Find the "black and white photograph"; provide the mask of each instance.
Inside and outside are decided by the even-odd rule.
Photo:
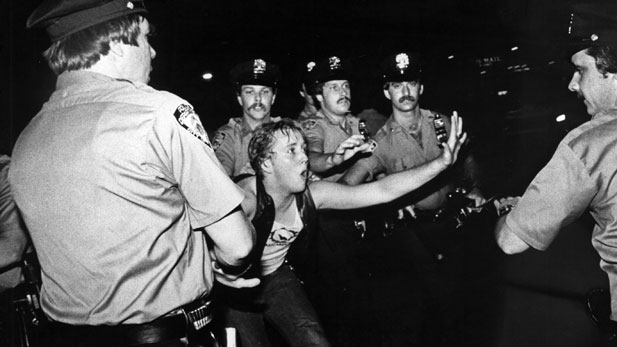
[[[306,1],[90,0],[2,0],[0,14],[0,329],[0,347],[190,346],[195,347],[546,347],[617,347],[617,2],[606,0],[310,0]]]

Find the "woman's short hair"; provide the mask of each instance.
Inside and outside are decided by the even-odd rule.
[[[253,169],[258,177],[263,177],[262,164],[273,155],[272,149],[276,141],[275,135],[279,132],[286,136],[297,133],[300,134],[304,139],[304,133],[298,124],[293,120],[288,118],[284,118],[277,122],[266,123],[255,129],[252,138],[249,143],[249,161]]]
[[[52,44],[43,54],[53,72],[57,75],[67,71],[85,69],[89,68],[99,61],[101,57],[109,53],[111,42],[120,42],[134,46],[138,46],[137,39],[140,33],[140,23],[146,19],[139,14],[131,14],[113,19],[84,29],[74,33]]]

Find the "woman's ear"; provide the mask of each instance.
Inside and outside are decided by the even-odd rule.
[[[262,162],[261,167],[263,173],[272,173],[272,161],[270,157]]]

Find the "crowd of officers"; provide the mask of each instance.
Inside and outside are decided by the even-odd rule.
[[[345,212],[322,210],[317,217],[319,230],[311,241],[313,267],[303,280],[332,341],[337,345],[424,345],[452,344],[463,339],[464,314],[462,293],[463,272],[459,269],[445,269],[461,263],[463,254],[452,250],[462,232],[456,229],[455,216],[444,213],[449,194],[455,191],[464,192],[464,201],[470,206],[480,206],[485,202],[471,173],[477,172],[473,158],[468,151],[462,163],[441,174],[415,191],[385,206],[353,210],[350,201]],[[366,121],[351,114],[351,75],[344,59],[334,56],[307,63],[300,92],[305,98],[305,108],[294,119],[305,135],[311,181],[337,182],[351,186],[355,186],[423,165],[439,157],[450,127],[450,117],[420,108],[419,101],[423,91],[420,55],[412,52],[400,52],[385,58],[381,66],[384,96],[392,101],[392,115],[389,119],[383,118],[378,127],[367,127]],[[230,74],[242,112],[242,117],[232,118],[214,134],[213,149],[228,174],[232,177],[241,178],[254,173],[249,146],[257,128],[282,119],[270,115],[281,76],[279,66],[258,58],[236,65]],[[386,277],[401,277],[400,283],[380,284],[390,289],[369,293],[360,283],[362,276],[374,272]],[[265,247],[266,252],[277,245],[294,242],[295,234],[285,227],[286,236],[274,231]],[[358,263],[358,257],[380,263],[405,264],[396,274]],[[285,334],[295,328],[283,328],[277,314],[267,311],[255,319],[272,324]],[[363,299],[366,295],[407,298],[409,304]],[[242,345],[260,345],[264,339],[241,334]],[[375,307],[384,312],[371,323],[356,318],[375,316]],[[431,239],[422,241],[408,232],[409,227]],[[294,311],[298,311],[303,301],[295,298]],[[421,254],[406,256],[412,248],[417,248]],[[375,233],[385,240],[368,241]],[[235,327],[243,326],[241,322],[232,322]],[[415,283],[417,288],[409,288],[409,283]],[[315,341],[315,345],[324,345],[323,341]],[[371,245],[369,253],[362,248]],[[256,331],[247,327],[243,331]]]
[[[43,54],[58,78],[55,92],[17,139],[11,158],[0,157],[1,197],[0,269],[9,286],[15,285],[18,269],[11,268],[26,251],[37,256],[41,280],[30,304],[37,315],[38,336],[45,346],[214,346],[237,343],[241,346],[466,346],[465,261],[464,239],[482,234],[470,216],[489,206],[474,176],[478,171],[458,114],[446,115],[419,107],[424,88],[421,57],[413,51],[400,51],[384,58],[380,68],[384,97],[391,101],[391,115],[375,128],[351,113],[351,75],[343,57],[331,56],[306,64],[300,92],[306,107],[292,118],[270,115],[281,77],[279,67],[258,57],[235,66],[229,73],[242,113],[217,130],[211,141],[191,103],[175,95],[148,87],[151,62],[157,54],[147,41],[151,30],[143,0],[46,0],[30,15],[27,26],[45,28],[53,44]],[[558,195],[545,177],[549,172],[575,170],[570,180],[558,186],[562,205],[573,204],[566,194],[575,178],[584,182],[573,185],[582,190],[567,219],[590,206],[601,216],[600,206],[611,206],[592,193],[605,179],[586,176],[580,162],[589,153],[579,131],[564,145],[522,198],[507,198],[494,206],[517,212],[498,222],[498,245],[510,253],[548,246],[561,225],[551,203],[543,205],[551,223],[540,225],[523,217],[541,203]],[[605,59],[587,49],[590,40],[578,40],[584,44],[572,58],[578,69],[568,87],[584,97],[591,116],[610,114],[617,89],[601,84],[608,93],[595,93],[598,82],[588,59]],[[579,30],[597,44],[610,45],[615,35],[598,35],[587,21]],[[596,237],[608,245],[609,226],[599,222]],[[34,338],[30,329],[24,329],[25,339]],[[599,253],[609,259],[611,252],[603,248]],[[610,65],[601,73],[615,75]]]

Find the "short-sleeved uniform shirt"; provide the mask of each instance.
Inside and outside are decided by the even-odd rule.
[[[217,157],[225,170],[231,178],[243,173],[250,172],[250,166],[248,152],[249,143],[253,136],[253,132],[247,124],[245,124],[242,117],[230,118],[227,124],[218,129],[213,139],[213,147]],[[281,117],[273,117],[269,120],[275,122],[280,121]]]
[[[326,153],[333,153],[341,142],[353,135],[359,135],[359,118],[349,114],[346,117],[345,126],[343,127],[329,117],[320,109],[314,116],[302,121],[302,127],[307,140],[307,148],[309,152]],[[319,174],[322,179],[334,182],[338,180],[344,173],[349,164],[335,167],[325,173]]]
[[[396,122],[393,116],[389,117],[385,124],[377,133],[374,138],[377,142],[378,146],[371,156],[359,160],[357,165],[363,166],[369,174],[369,180],[374,179],[379,173],[391,174],[417,167],[438,157],[442,152],[436,135],[434,123],[435,116],[433,112],[421,108],[421,143],[402,126]],[[449,183],[448,172],[445,172],[420,188],[409,194],[409,202],[414,204],[416,208],[431,210],[441,207],[447,198],[447,194],[452,188]],[[449,117],[441,116],[446,125],[446,132],[450,129]]]
[[[549,246],[562,228],[572,222],[588,209],[595,221],[595,225],[592,236],[592,244],[601,257],[601,267],[608,274],[611,291],[612,319],[617,320],[617,129],[617,112],[600,114],[570,132],[559,144],[552,158],[533,180],[517,204],[516,208],[506,217],[504,231],[513,233],[533,248],[543,250]]]
[[[91,71],[65,72],[58,77],[56,89],[42,109],[21,134],[14,149],[9,177],[15,199],[30,232],[42,267],[42,308],[52,319],[70,324],[107,325],[149,322],[209,292],[213,279],[204,233],[194,230],[217,222],[240,204],[243,194],[222,170],[199,119],[188,102],[170,93],[156,90],[144,84],[114,79]]]
[[[4,233],[13,233],[17,232],[21,233],[25,233],[21,225],[21,219],[10,190],[8,178],[8,174],[10,161],[9,157],[5,155],[0,155],[0,236]],[[0,274],[0,292],[8,288],[12,288],[19,284],[21,276],[21,268],[15,268]],[[4,255],[0,254],[0,258]]]

